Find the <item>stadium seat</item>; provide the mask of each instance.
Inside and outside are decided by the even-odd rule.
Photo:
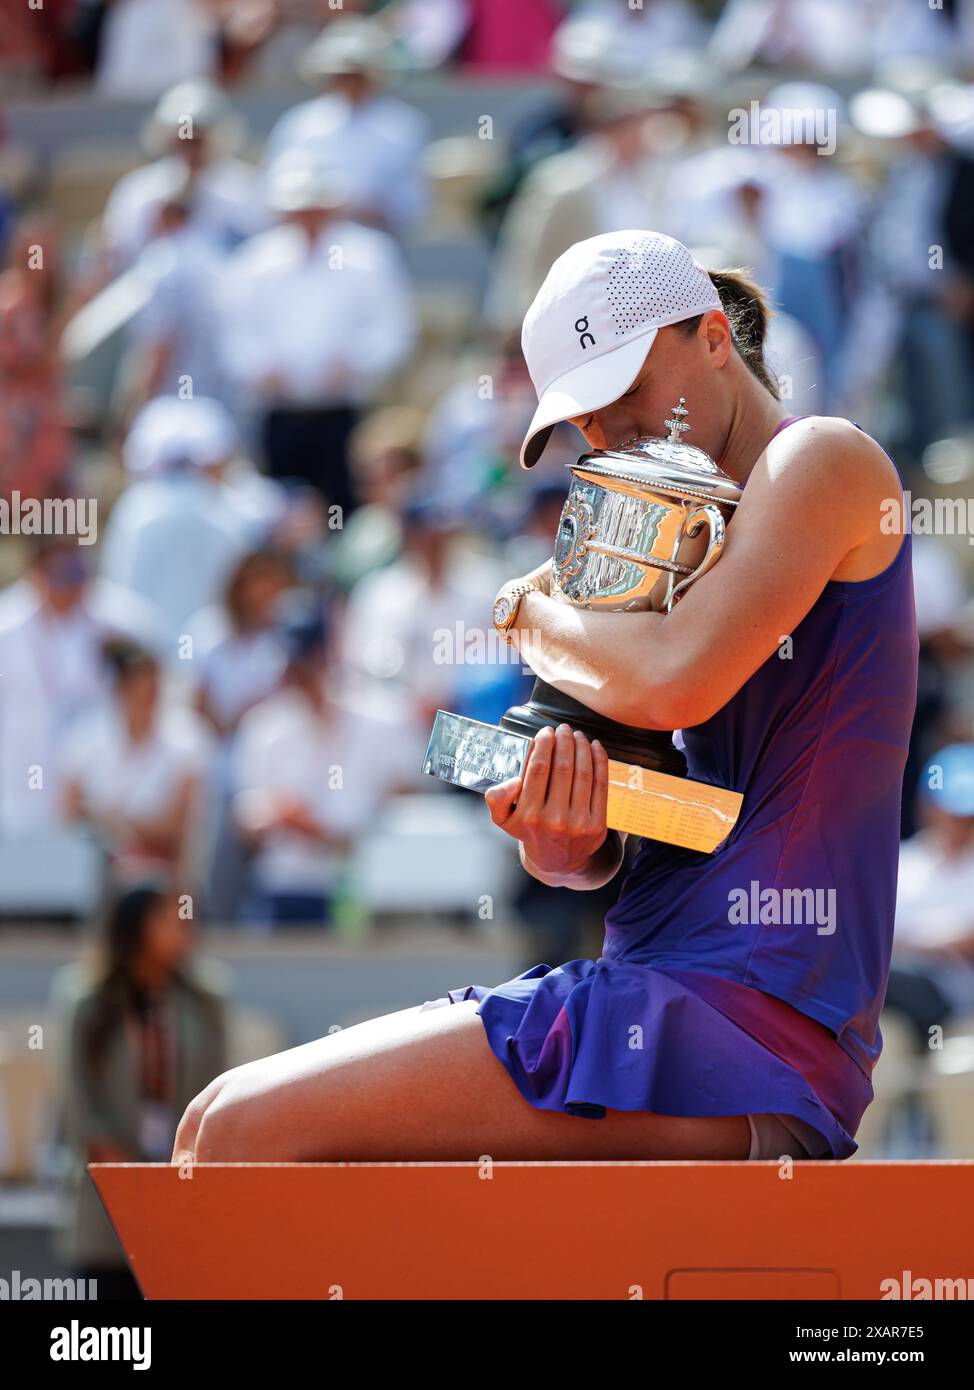
[[[88,833],[71,827],[49,829],[0,840],[0,917],[23,915],[39,915],[87,917],[93,913],[98,903],[102,887],[103,857],[101,849]]]
[[[476,915],[478,908],[477,885],[491,884],[495,891],[505,891],[514,865],[506,844],[484,822],[483,809],[474,797],[410,795],[396,798],[385,806],[374,829],[359,843],[353,862],[353,877],[365,906],[372,913],[400,913],[461,912]]]

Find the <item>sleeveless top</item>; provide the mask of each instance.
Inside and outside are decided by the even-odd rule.
[[[691,778],[744,793],[739,821],[721,847],[710,855],[648,840],[643,841],[605,924],[604,958],[640,962],[679,978],[806,1076],[852,1134],[871,1095],[869,1078],[883,1045],[878,1022],[889,974],[897,876],[902,785],[916,698],[918,648],[909,534],[905,534],[895,558],[883,572],[865,581],[830,581],[792,634],[715,716],[681,732]],[[776,433],[803,416],[782,420]]]

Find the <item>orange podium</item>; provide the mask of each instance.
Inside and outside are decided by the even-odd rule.
[[[181,1170],[162,1164],[93,1164],[90,1171],[143,1292],[149,1299],[423,1300],[484,1299],[877,1299],[912,1296],[935,1280],[968,1290],[944,1297],[974,1297],[974,1162],[710,1162],[492,1162],[476,1163],[212,1164]]]

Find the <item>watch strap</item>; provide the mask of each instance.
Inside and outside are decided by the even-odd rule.
[[[511,640],[510,632],[516,619],[521,599],[528,593],[541,591],[540,587],[535,580],[525,580],[503,586],[495,599],[495,605],[500,598],[506,598],[513,605],[509,621],[502,625],[495,622],[495,628],[505,639],[509,644]]]

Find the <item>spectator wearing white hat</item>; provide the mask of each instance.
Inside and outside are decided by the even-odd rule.
[[[350,512],[356,501],[349,474],[348,442],[362,406],[368,403],[381,383],[405,361],[414,342],[416,326],[411,287],[397,245],[385,232],[350,221],[346,214],[347,184],[341,171],[301,154],[283,158],[271,169],[269,197],[281,223],[244,246],[229,263],[223,282],[222,359],[242,409],[255,413],[270,476],[300,480],[313,486],[333,505]]]
[[[128,267],[159,231],[160,211],[178,188],[188,205],[188,224],[218,252],[224,252],[267,225],[267,214],[260,191],[261,179],[258,169],[233,156],[242,139],[242,126],[221,90],[210,81],[181,82],[163,94],[143,132],[144,147],[157,158],[121,177],[109,196],[102,219],[102,233],[114,272]]]
[[[342,170],[349,182],[349,210],[355,217],[400,235],[424,213],[427,205],[427,187],[422,155],[431,135],[428,119],[413,106],[383,90],[380,82],[391,40],[377,21],[352,16],[332,21],[306,53],[299,68],[305,78],[322,88],[319,94],[284,113],[270,133],[264,158],[269,169],[282,155],[302,152],[326,159]]]
[[[156,396],[135,414],[124,442],[121,459],[130,482],[139,482],[177,472],[192,463],[211,485],[220,484],[220,495],[239,517],[248,532],[259,536],[272,531],[288,514],[289,502],[282,487],[259,472],[249,457],[242,452],[240,435],[235,419],[222,401],[202,396],[187,398],[173,394]]]
[[[221,477],[221,471],[238,447],[236,428],[227,411],[215,400],[160,397],[145,407],[134,421],[123,450],[127,469],[134,480],[117,500],[108,520],[101,558],[102,575],[149,601],[157,610],[165,635],[167,660],[176,663],[187,654],[179,647],[192,615],[217,600],[232,567],[260,532],[253,519],[246,515]]]

